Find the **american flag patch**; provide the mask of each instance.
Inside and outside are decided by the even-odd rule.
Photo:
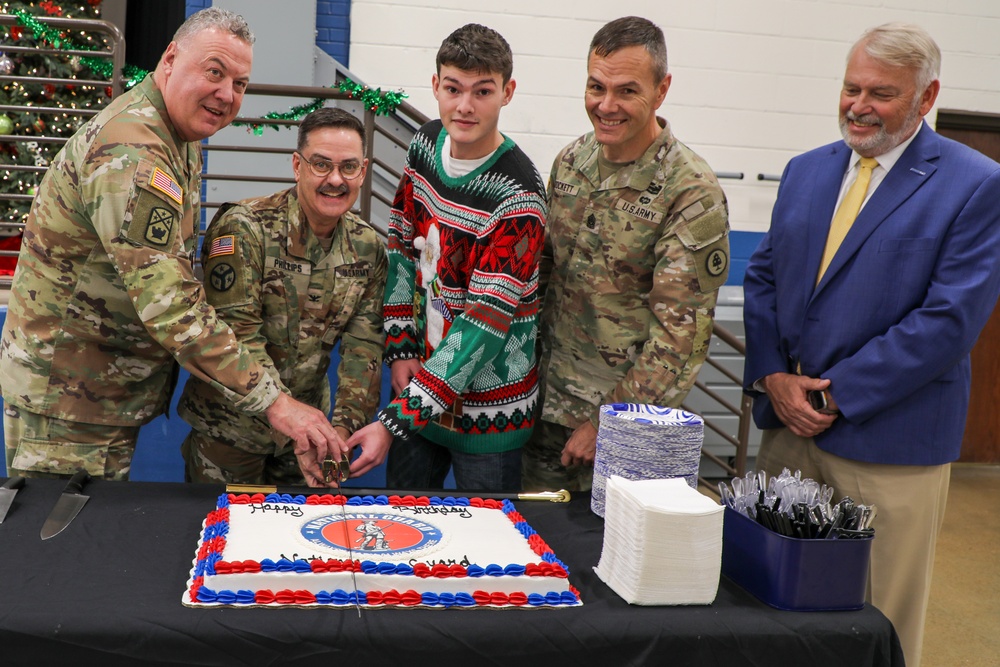
[[[231,255],[235,253],[234,244],[234,235],[225,235],[215,239],[210,246],[207,259],[210,259],[218,256]]]
[[[149,184],[156,189],[162,192],[175,201],[178,205],[182,205],[182,190],[169,174],[156,167],[153,172],[150,179]]]

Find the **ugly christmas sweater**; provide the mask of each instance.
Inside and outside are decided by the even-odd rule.
[[[387,364],[403,359],[420,359],[422,368],[400,395],[378,414],[380,420],[394,436],[407,438],[418,432],[430,441],[467,453],[492,453],[518,448],[526,442],[533,428],[538,391],[535,345],[538,328],[538,262],[543,240],[546,208],[544,184],[530,159],[507,137],[488,160],[469,174],[454,179],[445,173],[441,158],[446,133],[440,119],[422,126],[409,145],[404,171],[390,214],[388,250],[389,270],[384,302]]]

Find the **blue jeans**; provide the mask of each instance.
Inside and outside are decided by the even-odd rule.
[[[464,491],[519,491],[521,484],[521,449],[515,449],[503,452],[474,454],[455,451],[432,442],[416,434],[408,440],[394,439],[388,455],[386,478],[387,487],[401,489],[442,489],[449,469],[453,468],[457,489]]]

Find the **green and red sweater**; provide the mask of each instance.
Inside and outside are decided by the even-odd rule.
[[[409,146],[405,167],[390,214],[388,251],[389,269],[384,302],[387,364],[403,359],[421,359],[421,369],[402,393],[377,416],[393,435],[405,439],[418,432],[430,441],[467,453],[492,453],[518,448],[530,438],[539,393],[535,345],[538,329],[538,262],[543,242],[546,209],[544,184],[530,159],[507,137],[487,162],[469,174],[455,179],[445,173],[440,156],[446,133],[438,119],[421,127]]]

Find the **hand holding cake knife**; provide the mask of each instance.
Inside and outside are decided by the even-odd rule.
[[[337,494],[343,501],[345,497],[341,486],[350,476],[350,461],[347,454],[343,454],[341,461],[337,464],[329,455],[323,460],[322,469],[324,483],[329,484],[333,481],[334,473],[336,469],[337,481]],[[342,525],[344,532],[344,543],[347,547],[349,560],[352,564],[351,573],[354,599],[359,618],[361,614],[361,608],[355,568],[353,567],[354,559],[353,550],[351,546],[351,536],[348,532],[348,523],[345,502],[341,502]]]

